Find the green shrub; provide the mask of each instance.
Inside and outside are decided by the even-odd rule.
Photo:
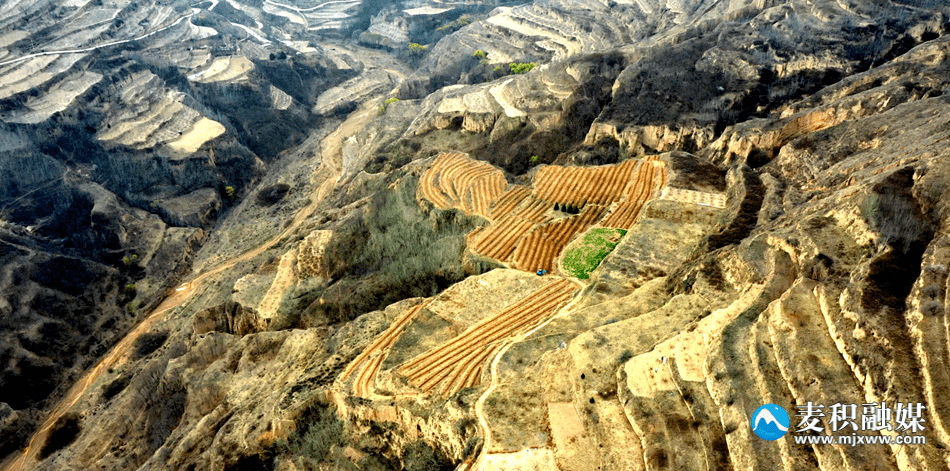
[[[590,274],[600,263],[616,246],[627,231],[622,229],[604,228],[593,229],[583,236],[581,243],[569,249],[565,255],[562,264],[568,274],[579,279],[588,279]]]
[[[384,115],[386,113],[388,105],[400,101],[399,98],[393,97],[392,97],[385,100],[383,105],[379,106],[377,114],[380,116]]]
[[[442,33],[450,33],[455,31],[471,23],[472,22],[472,18],[468,16],[463,16],[455,21],[446,24],[436,28],[436,31]]]
[[[528,63],[519,63],[513,62],[509,64],[509,69],[511,73],[516,74],[522,74],[526,73],[532,69],[536,67],[536,63],[532,62]]]
[[[421,55],[427,50],[427,46],[416,43],[408,43],[408,49],[412,55]]]
[[[478,49],[480,50],[476,50],[473,54],[473,57],[480,59],[482,59],[486,58],[487,54],[485,51]]]
[[[877,194],[872,193],[865,197],[859,205],[859,210],[866,223],[874,230],[875,220],[876,220],[879,207],[879,198]]]
[[[225,186],[224,191],[226,198],[230,200],[234,198],[236,191],[234,187],[232,186]]]
[[[530,164],[533,165],[537,164],[539,162],[540,158],[538,155],[532,155],[529,160]]]

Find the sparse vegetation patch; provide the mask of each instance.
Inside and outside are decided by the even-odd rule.
[[[69,413],[62,416],[53,426],[44,444],[39,453],[39,458],[44,459],[59,450],[63,449],[74,441],[81,431],[79,414]]]
[[[150,332],[144,334],[137,339],[136,338],[134,357],[137,359],[142,358],[154,352],[164,344],[168,337],[168,332]]]
[[[435,29],[438,32],[447,34],[456,31],[472,22],[472,18],[466,15],[461,17],[456,20],[443,25]]]
[[[131,380],[131,375],[122,376],[110,382],[103,386],[101,396],[104,403],[110,400],[127,387]]]

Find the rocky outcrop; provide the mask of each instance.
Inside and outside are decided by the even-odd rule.
[[[572,136],[582,132],[587,146],[606,140],[615,141],[629,153],[638,155],[676,150],[714,152],[713,162],[727,164],[740,157],[754,168],[774,158],[780,148],[795,138],[848,119],[928,96],[928,91],[943,88],[939,79],[921,79],[919,74],[941,56],[933,45],[916,53],[927,58],[890,61],[922,41],[937,38],[944,30],[942,5],[912,13],[899,7],[825,8],[789,2],[749,7],[697,1],[662,10],[649,3],[593,5],[583,14],[572,13],[565,21],[520,20],[535,24],[552,24],[544,33],[563,38],[563,30],[589,13],[605,21],[588,24],[610,24],[630,13],[641,27],[611,36],[621,52],[602,61],[580,53],[590,47],[610,49],[596,39],[589,46],[565,40],[579,46],[537,59],[538,65],[553,60],[553,64],[491,84],[446,88],[428,96],[422,105],[425,111],[409,130],[413,134],[460,125],[465,129],[489,135],[492,141],[511,139],[524,144],[542,132],[548,149],[536,145],[529,153],[518,149],[519,159],[567,152],[578,140]],[[557,15],[558,9],[545,2],[499,10],[484,21],[466,27],[437,44],[427,63],[401,86],[400,97],[419,98],[463,77],[460,67],[472,68],[470,83],[498,77],[478,71],[478,62],[460,55],[462,47],[481,49],[491,54],[491,39],[481,43],[471,38],[489,35],[510,45],[512,35],[486,31],[496,24],[516,24],[507,15]],[[860,93],[885,77],[906,77],[907,85],[904,90],[892,89],[893,99]],[[898,17],[907,32],[886,32],[878,26],[841,27],[861,23],[869,14]],[[588,91],[582,95],[582,109],[572,108],[571,93],[599,86],[597,80],[612,82],[608,96]],[[790,55],[779,51],[805,37],[822,38]],[[852,99],[836,101],[838,108],[818,103],[852,94]],[[500,65],[536,59],[504,56]],[[778,112],[784,120],[753,120]],[[418,87],[419,80],[430,80],[439,86]],[[539,44],[545,44],[539,33],[526,36]],[[860,74],[874,64],[875,78]],[[562,143],[553,137],[568,133],[570,143]],[[583,36],[584,27],[577,26],[570,37]],[[520,174],[525,166],[502,165]],[[751,130],[768,122],[776,129]]]
[[[199,312],[194,317],[194,334],[199,335],[214,331],[242,336],[261,331],[266,327],[266,323],[252,310],[245,309],[236,303],[227,303],[222,305]]]
[[[311,233],[304,239],[300,246],[297,258],[297,270],[302,278],[308,278],[316,276],[328,277],[328,267],[330,265],[326,259],[326,250],[327,246],[332,239],[333,233],[327,230],[319,230]]]
[[[221,199],[216,190],[209,188],[203,188],[181,196],[157,202],[158,206],[167,220],[173,225],[177,226],[200,227],[207,226],[215,217],[217,212],[222,206]]]

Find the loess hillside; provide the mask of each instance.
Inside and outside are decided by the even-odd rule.
[[[941,1],[740,0],[287,2],[228,0],[199,2],[66,1],[0,4],[0,468],[7,470],[693,470],[950,470],[950,321],[947,316],[950,252],[950,6]],[[834,404],[920,406],[921,430],[873,430],[855,425],[831,432]],[[918,436],[916,445],[802,444],[800,407],[826,406],[822,436]],[[751,423],[762,404],[776,404],[792,415],[789,433],[772,442],[758,437]],[[895,410],[894,424],[907,423],[906,410]]]

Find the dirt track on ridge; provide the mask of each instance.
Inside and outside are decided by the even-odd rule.
[[[278,244],[281,240],[299,227],[319,206],[335,187],[341,174],[342,152],[342,139],[358,130],[375,114],[366,109],[353,114],[322,142],[322,163],[317,172],[326,174],[326,178],[314,192],[310,203],[296,214],[290,225],[281,232],[250,251],[234,257],[180,285],[171,296],[167,297],[101,359],[81,376],[30,439],[26,448],[19,453],[12,453],[0,467],[0,471],[21,471],[32,468],[52,426],[79,401],[102,374],[127,359],[136,340],[169,312],[180,306],[197,292],[202,282],[238,264],[252,259]]]

